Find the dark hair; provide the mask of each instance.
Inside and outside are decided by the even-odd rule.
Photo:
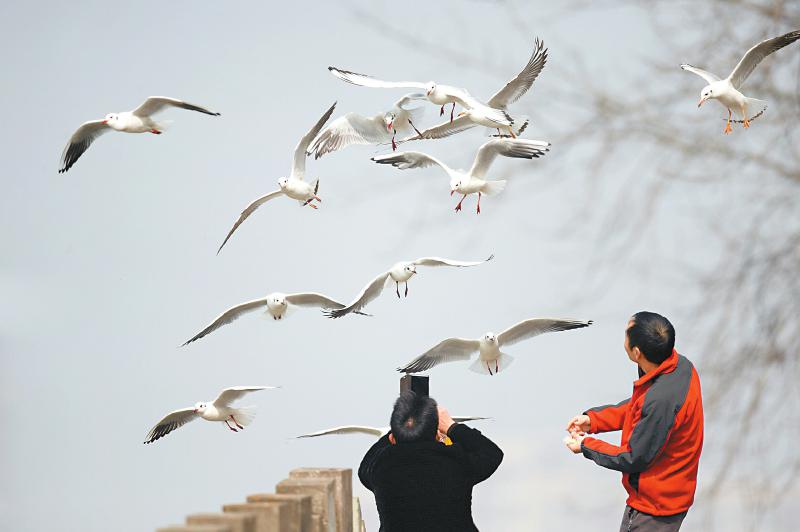
[[[675,329],[668,319],[656,313],[643,311],[637,313],[632,317],[633,325],[626,330],[630,348],[638,347],[646,359],[651,362],[659,365],[672,354],[675,341]]]
[[[394,405],[390,423],[392,433],[397,443],[431,440],[435,440],[438,427],[438,411],[436,401],[428,396],[419,395],[411,391],[405,391],[399,396]]]

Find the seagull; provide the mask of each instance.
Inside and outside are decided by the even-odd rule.
[[[237,386],[224,389],[213,402],[198,402],[192,407],[176,410],[168,414],[155,425],[148,433],[143,443],[150,444],[189,422],[199,418],[209,421],[224,422],[231,431],[236,432],[243,430],[245,426],[252,422],[255,416],[255,407],[246,407],[234,408],[229,405],[250,392],[268,389],[274,389],[278,387],[266,386]]]
[[[355,425],[346,425],[301,435],[296,437],[296,439],[316,437],[330,435],[357,434],[365,434],[380,437],[390,432],[391,428],[387,426],[385,427],[378,427]],[[491,419],[487,417],[471,416],[452,416],[453,422],[462,423],[468,421]]]
[[[698,106],[699,108],[707,99],[716,99],[727,108],[729,114],[724,131],[725,135],[732,132],[731,124],[732,112],[737,112],[741,117],[744,128],[750,128],[750,120],[763,113],[767,106],[767,102],[744,96],[739,90],[748,77],[760,62],[769,55],[786,46],[800,39],[800,30],[796,30],[774,38],[765,40],[757,44],[748,50],[727,78],[721,79],[712,73],[687,64],[682,64],[681,69],[697,74],[709,84],[702,89]],[[749,112],[753,111],[756,106],[759,110],[754,117],[749,117]]]
[[[314,184],[306,183],[304,179],[305,173],[305,165],[308,147],[331,116],[336,105],[335,101],[331,106],[308,133],[300,140],[294,151],[291,172],[288,178],[283,176],[278,182],[279,189],[258,198],[252,202],[244,209],[218,249],[218,254],[238,227],[257,209],[265,203],[279,196],[283,195],[300,202],[300,206],[307,206],[317,209],[317,205],[313,204],[313,200],[322,201],[317,195],[320,181],[316,180]]]
[[[451,196],[457,192],[463,195],[455,208],[456,213],[461,210],[463,201],[468,195],[478,193],[478,200],[476,213],[481,214],[480,201],[483,194],[490,196],[500,193],[505,187],[507,182],[503,180],[488,180],[484,179],[486,172],[498,154],[506,157],[532,159],[541,157],[549,151],[550,142],[533,140],[500,138],[490,140],[479,148],[471,169],[467,172],[453,169],[437,159],[424,153],[411,151],[373,157],[371,160],[380,164],[389,164],[401,170],[417,168],[423,168],[435,165],[439,165],[450,176],[450,184]]]
[[[545,333],[582,328],[591,325],[592,321],[582,321],[569,319],[536,318],[523,321],[514,325],[497,335],[492,332],[488,332],[479,339],[451,338],[444,340],[418,357],[398,371],[408,373],[416,373],[425,371],[441,363],[463,360],[469,360],[474,353],[479,353],[478,359],[470,366],[471,370],[479,373],[492,375],[506,368],[513,361],[513,357],[500,351],[502,347]]]
[[[263,298],[242,303],[230,308],[221,314],[205,328],[182,345],[183,346],[200,339],[223,326],[232,322],[247,313],[262,309],[275,320],[282,320],[293,307],[314,307],[326,309],[343,309],[345,305],[319,293],[309,292],[286,294],[276,292],[270,294]]]
[[[99,136],[111,130],[129,133],[144,133],[161,134],[166,127],[166,123],[159,123],[153,120],[151,116],[169,107],[176,107],[199,112],[213,116],[220,116],[220,113],[214,112],[202,107],[177,99],[160,96],[153,96],[148,98],[138,107],[132,111],[107,114],[104,119],[85,122],[74,132],[63,152],[61,160],[61,166],[58,172],[63,173],[69,170],[82,155]]]
[[[400,88],[425,89],[427,99],[437,105],[441,105],[440,116],[444,114],[444,107],[448,104],[452,104],[450,119],[452,123],[456,103],[467,109],[473,110],[476,117],[480,116],[483,121],[490,123],[490,127],[508,129],[512,136],[514,135],[512,128],[514,122],[507,112],[500,109],[495,109],[488,105],[481,102],[469,94],[465,89],[439,84],[435,82],[415,82],[411,81],[391,82],[380,80],[370,76],[340,69],[330,66],[329,71],[338,78],[346,82],[361,86],[376,88]]]
[[[411,261],[395,263],[388,271],[382,273],[373,279],[368,285],[363,288],[354,301],[345,307],[324,311],[329,318],[340,318],[352,312],[358,313],[370,302],[379,296],[386,285],[393,281],[395,282],[397,298],[400,298],[399,283],[405,283],[405,296],[409,295],[407,281],[417,273],[417,266],[439,267],[443,266],[458,267],[469,267],[479,265],[492,260],[495,256],[491,254],[485,261],[469,262],[434,257],[424,257]]]
[[[534,45],[534,49],[528,62],[520,73],[489,99],[487,103],[488,107],[506,112],[508,105],[517,101],[528,91],[543,69],[547,60],[548,49],[544,48],[544,43],[537,38]],[[481,115],[481,108],[476,110],[467,109],[459,114],[457,119],[445,122],[427,129],[421,132],[417,131],[417,135],[403,139],[399,142],[422,139],[440,139],[466,130],[480,124],[489,127],[496,127]],[[521,124],[514,124],[511,133],[512,137],[520,135],[528,125],[528,120],[523,120]]]
[[[404,107],[412,101],[426,98],[425,94],[417,93],[411,93],[405,95],[395,103],[389,111],[368,117],[352,112],[335,120],[318,135],[309,150],[308,154],[315,153],[315,160],[326,154],[353,144],[377,144],[391,142],[394,151],[397,146],[394,138],[398,132],[403,133],[409,131],[413,125],[413,119],[422,109],[408,109]]]

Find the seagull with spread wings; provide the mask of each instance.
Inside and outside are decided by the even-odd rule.
[[[473,262],[460,261],[435,257],[424,257],[411,261],[395,263],[388,271],[383,272],[372,280],[369,284],[365,286],[352,303],[342,308],[333,309],[324,311],[327,316],[333,318],[339,318],[351,313],[358,313],[370,302],[377,298],[382,292],[385,286],[392,282],[396,284],[396,295],[400,298],[399,284],[405,282],[405,296],[409,295],[407,282],[417,273],[417,266],[440,267],[446,266],[451,267],[470,267],[479,265],[492,260],[495,256],[491,254],[486,260]]]
[[[741,87],[759,63],[769,55],[786,46],[800,39],[800,30],[796,30],[774,38],[765,40],[757,44],[748,50],[727,78],[721,79],[712,73],[687,64],[681,64],[682,69],[696,74],[704,79],[709,84],[702,89],[698,106],[699,108],[706,100],[715,99],[728,109],[728,116],[724,132],[726,134],[732,133],[731,122],[733,111],[739,114],[744,128],[750,128],[750,120],[763,113],[767,106],[765,101],[747,97],[740,92]],[[756,112],[754,116],[749,115]]]
[[[536,140],[502,138],[489,140],[479,148],[470,171],[456,170],[451,168],[436,158],[420,152],[409,151],[373,157],[373,161],[380,164],[389,164],[401,170],[421,168],[437,165],[445,171],[450,178],[450,192],[451,196],[456,192],[463,195],[455,208],[456,213],[461,210],[463,201],[468,195],[477,193],[478,197],[476,213],[481,214],[480,203],[482,195],[493,196],[504,190],[507,182],[503,180],[488,180],[484,178],[491,164],[498,155],[513,158],[534,159],[543,156],[549,151],[550,143]]]
[[[516,102],[528,91],[543,69],[547,60],[548,49],[544,47],[544,43],[537,38],[530,59],[521,72],[490,98],[487,103],[488,107],[506,112],[508,106]],[[481,108],[475,110],[467,109],[459,114],[457,119],[445,122],[421,131],[417,131],[417,135],[404,138],[400,142],[422,139],[441,139],[466,130],[479,125],[490,127],[497,127],[481,116]],[[512,137],[521,133],[528,125],[528,120],[517,120],[510,132]]]
[[[345,305],[319,293],[309,292],[286,294],[276,292],[270,294],[263,298],[242,303],[230,308],[218,316],[205,328],[182,345],[184,346],[205,336],[225,325],[233,322],[243,315],[255,311],[264,310],[265,315],[271,316],[274,320],[281,320],[295,307],[331,309],[343,309]],[[366,315],[363,312],[358,312],[358,314]]]
[[[414,373],[425,371],[441,363],[470,359],[475,353],[479,354],[478,359],[469,367],[474,372],[491,375],[499,372],[511,364],[513,357],[502,352],[501,348],[508,346],[544,333],[576,329],[589,326],[594,322],[568,319],[534,318],[515,324],[499,334],[488,332],[479,339],[452,338],[446,339],[416,358],[404,367],[397,369],[401,372]]]
[[[255,416],[255,407],[232,407],[231,403],[254,391],[278,388],[269,386],[237,386],[224,389],[213,402],[198,402],[192,407],[180,409],[169,413],[163,418],[149,431],[144,442],[146,444],[152,443],[189,422],[199,418],[214,422],[224,422],[231,431],[236,432],[243,430],[245,426],[251,423]]]
[[[394,151],[396,147],[395,137],[399,133],[403,134],[412,130],[413,122],[421,112],[421,108],[406,108],[411,101],[427,98],[423,93],[411,93],[405,95],[394,104],[390,110],[370,117],[365,117],[357,113],[352,112],[336,119],[317,136],[307,154],[314,153],[316,159],[350,145],[391,143]]]
[[[390,88],[423,89],[428,100],[437,105],[441,105],[440,116],[444,114],[444,107],[448,104],[452,104],[450,120],[454,121],[454,110],[457,103],[466,109],[473,111],[474,116],[490,124],[490,127],[508,129],[513,136],[512,127],[515,121],[503,110],[494,108],[476,99],[464,89],[446,85],[439,84],[435,82],[419,82],[409,81],[393,82],[380,80],[370,76],[344,70],[330,66],[329,70],[334,76],[346,82],[356,85],[375,88]]]
[[[331,106],[321,117],[311,130],[304,135],[294,150],[290,176],[279,179],[278,183],[279,189],[271,192],[253,201],[244,209],[218,249],[218,254],[239,226],[257,209],[265,203],[279,196],[286,196],[299,202],[301,206],[307,206],[317,209],[313,201],[322,201],[317,194],[319,186],[318,178],[313,184],[304,181],[307,152],[310,145],[328,120],[336,107],[336,102]]]
[[[390,432],[391,428],[387,426],[385,427],[378,427],[355,425],[347,425],[343,426],[335,427],[297,436],[296,439],[317,437],[331,435],[362,434],[380,437]],[[476,416],[452,416],[453,421],[457,423],[461,423],[469,421],[482,420],[486,420],[491,418]]]
[[[170,107],[195,111],[213,116],[220,116],[220,113],[214,112],[202,107],[177,99],[159,96],[148,97],[139,107],[131,111],[107,114],[104,119],[85,122],[74,132],[63,152],[58,172],[63,173],[69,170],[97,138],[108,131],[116,131],[128,133],[146,133],[161,134],[165,128],[166,124],[157,122],[151,116]]]

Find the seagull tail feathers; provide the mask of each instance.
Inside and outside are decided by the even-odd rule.
[[[510,366],[514,359],[514,357],[501,352],[497,361],[484,361],[478,358],[470,365],[469,369],[476,373],[487,375],[492,375],[505,369]]]
[[[498,194],[504,190],[506,186],[507,182],[506,180],[491,180],[487,181],[482,193],[488,196],[492,196]]]
[[[234,415],[236,420],[240,425],[245,426],[249,425],[253,421],[256,416],[256,407],[251,406],[234,409],[236,413]]]

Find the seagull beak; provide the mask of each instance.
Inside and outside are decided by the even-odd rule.
[[[707,98],[701,98],[698,103],[697,107],[699,108],[705,102]]]
[[[390,133],[392,131],[393,127],[393,122],[391,122],[387,124],[387,129]]]
[[[466,113],[462,111],[463,112],[460,112],[456,115],[459,117],[461,117],[465,115]]]
[[[450,196],[451,196],[455,193],[455,189],[451,189]]]
[[[109,120],[105,119],[101,121],[102,124],[106,124],[109,122],[107,121]]]

